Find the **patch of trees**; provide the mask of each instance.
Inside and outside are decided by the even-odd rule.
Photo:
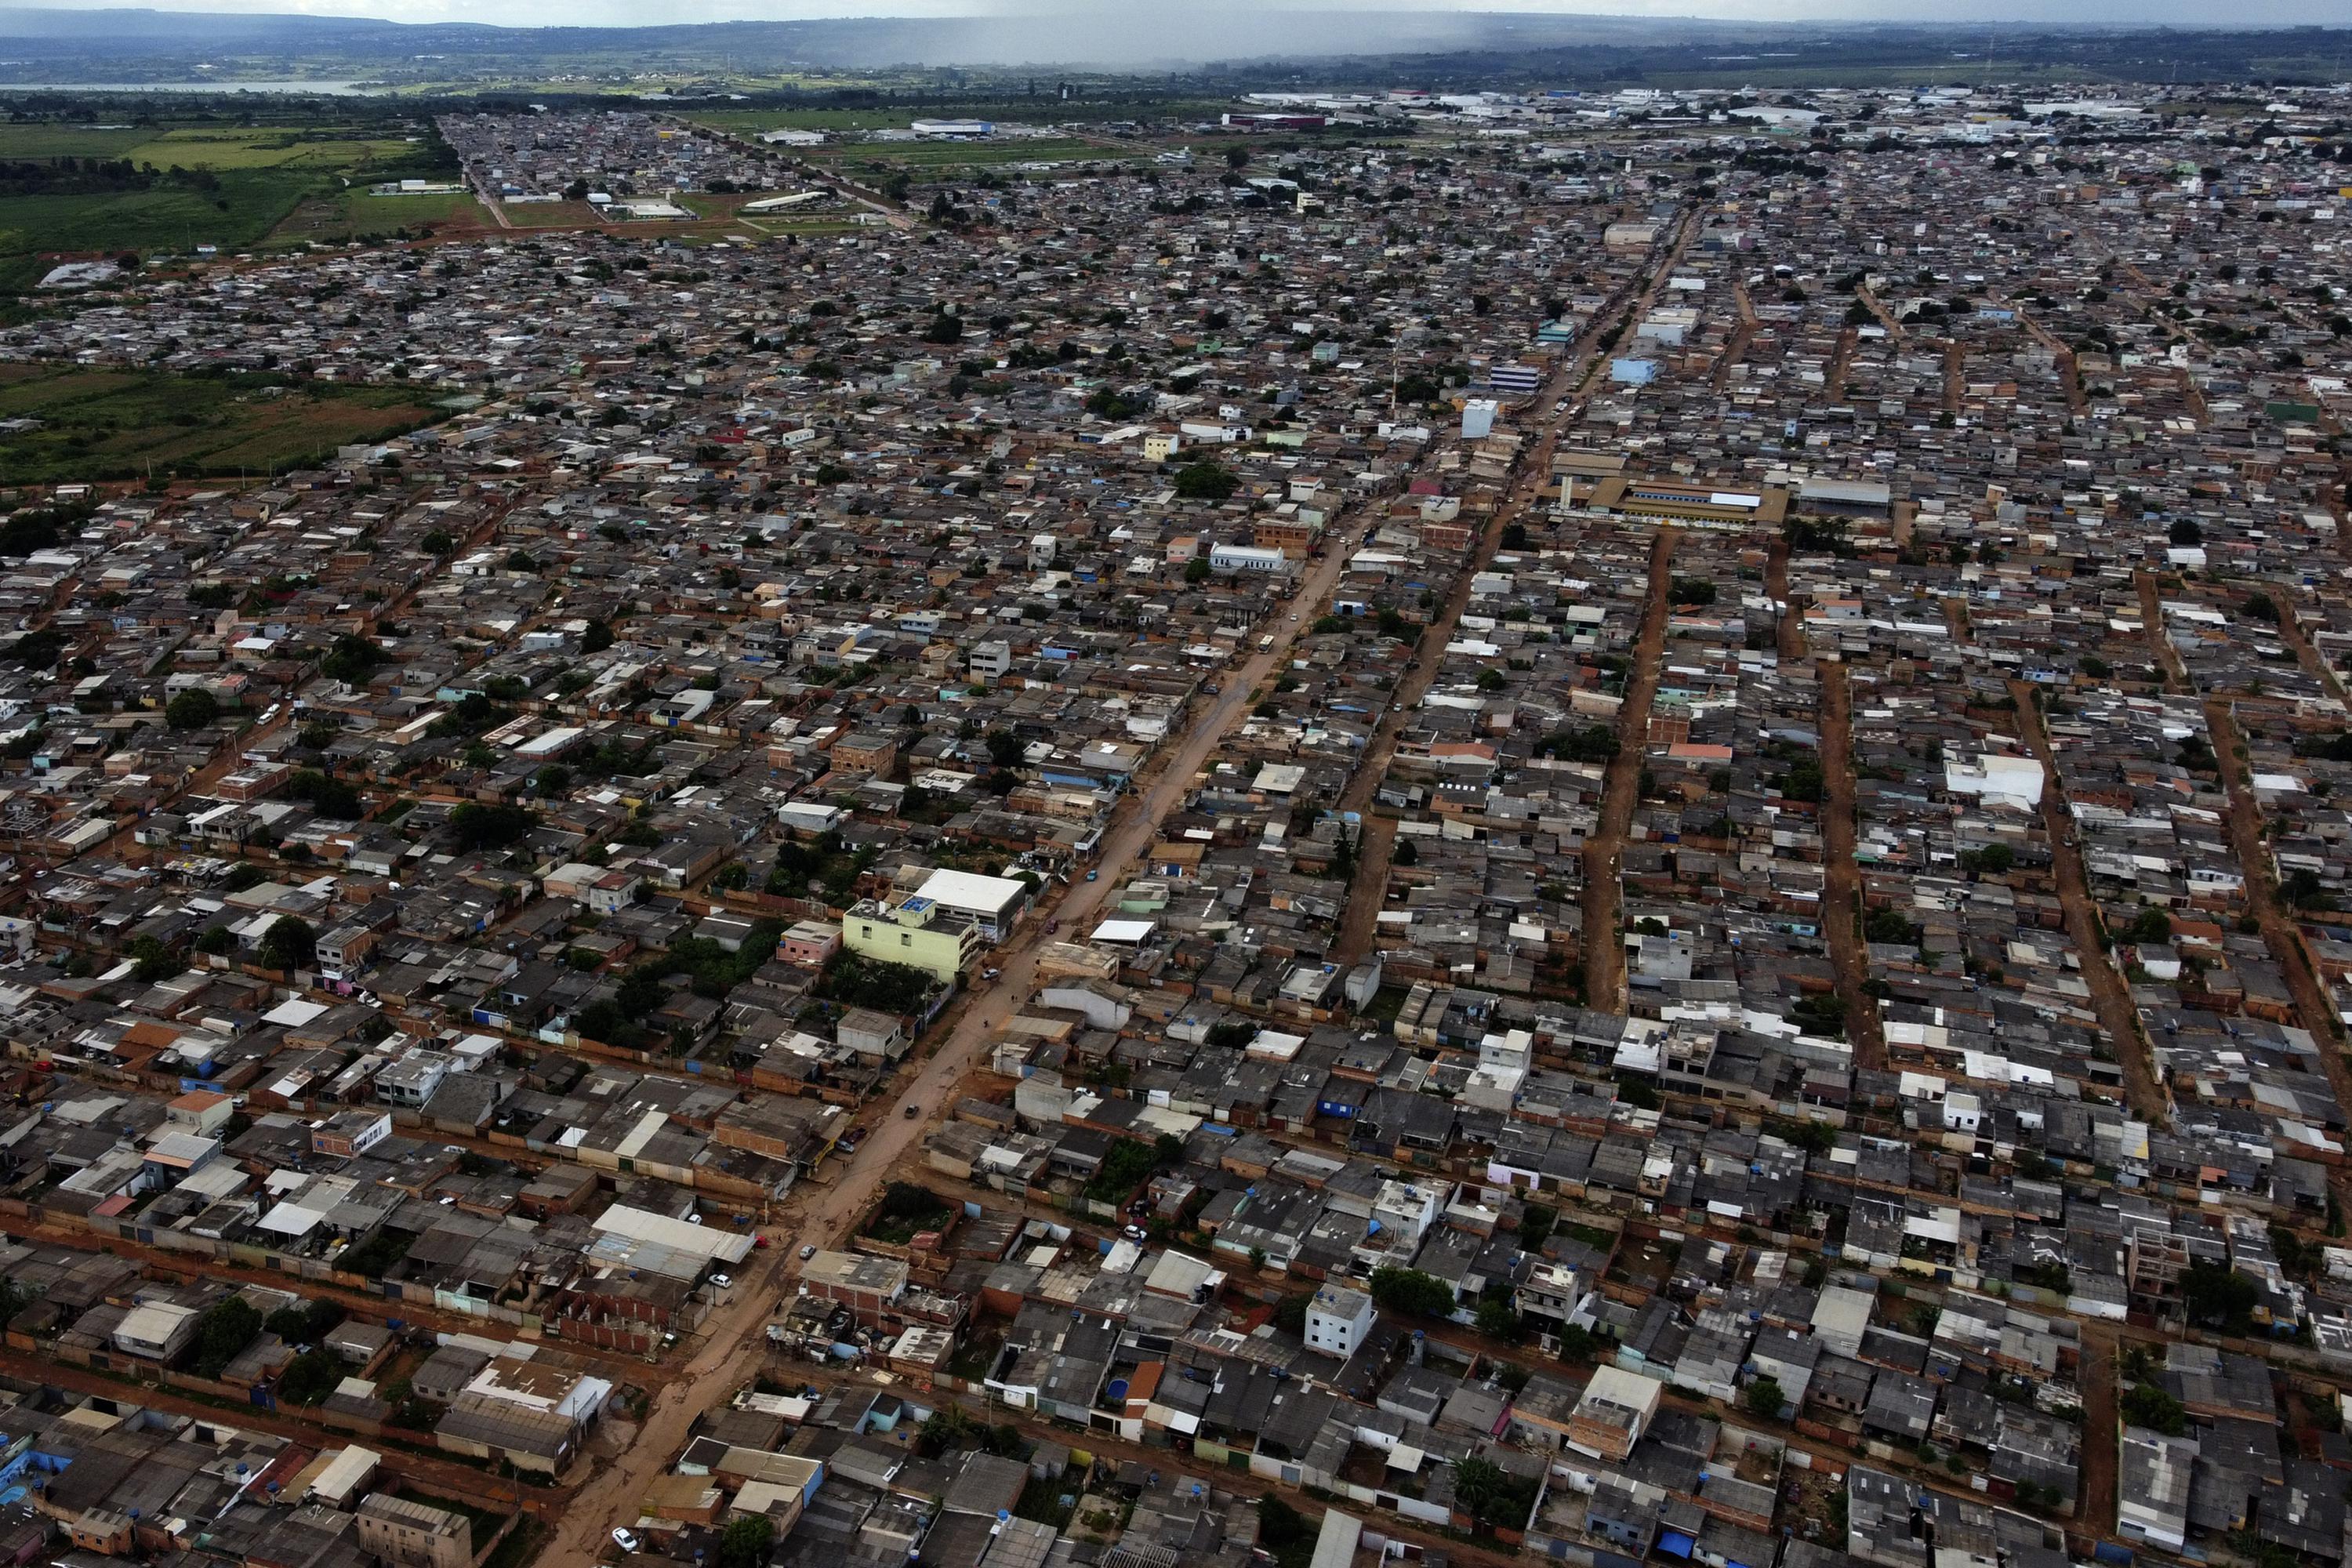
[[[917,1012],[940,983],[927,970],[844,952],[835,955],[814,990],[819,997],[850,1007],[861,1007],[898,1016]]]
[[[173,187],[216,193],[222,183],[210,169],[186,169],[176,165],[160,171],[151,164],[137,164],[127,159],[66,156],[48,160],[12,160],[0,162],[0,195],[56,195],[118,194]]]

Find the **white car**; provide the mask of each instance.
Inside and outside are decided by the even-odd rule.
[[[625,1528],[616,1527],[611,1532],[612,1542],[625,1552],[635,1553],[639,1551],[640,1544],[636,1537],[629,1531]]]
[[[715,1289],[725,1289],[731,1288],[731,1277],[725,1273],[714,1273],[709,1278],[709,1282]]]

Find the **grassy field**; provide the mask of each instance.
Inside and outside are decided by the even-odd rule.
[[[149,187],[0,196],[0,292],[23,291],[35,283],[56,258],[124,251],[181,253],[207,243],[228,252],[309,238],[333,239],[455,217],[447,205],[384,220],[341,199],[347,190],[402,176],[449,176],[456,165],[428,127],[411,121],[359,116],[307,122],[244,125],[217,121],[149,123],[119,130],[48,121],[0,124],[0,158],[26,160],[104,157],[166,172]],[[174,169],[206,172],[216,184],[169,174]],[[307,209],[286,234],[274,235],[299,208]]]
[[[270,245],[307,241],[334,243],[369,236],[388,236],[404,229],[414,235],[429,226],[436,234],[495,227],[495,220],[469,193],[375,195],[356,187],[303,199],[268,237]]]
[[[305,184],[271,170],[235,170],[220,174],[216,192],[171,185],[121,193],[0,196],[0,287],[24,289],[36,282],[49,265],[41,253],[100,253],[122,250],[184,252],[192,246],[211,242],[227,252],[255,246],[289,215],[306,192]]]
[[[414,162],[424,143],[400,136],[381,134],[365,128],[331,127],[253,128],[205,126],[174,128],[133,147],[128,154],[133,161],[166,168],[173,164],[215,170],[304,167],[331,171],[360,182],[379,177],[373,171],[403,166]]]
[[[504,208],[509,222],[516,228],[595,227],[603,225],[593,206],[585,202],[564,201],[551,204],[507,205]]]
[[[153,126],[117,129],[50,122],[0,123],[0,160],[47,159],[64,156],[117,158],[154,137]]]
[[[379,439],[438,418],[423,388],[330,384],[276,390],[258,378],[216,379],[129,370],[0,364],[0,420],[31,416],[43,422],[36,431],[0,432],[0,485],[129,479],[170,473],[226,475],[271,472],[331,456],[340,445]]]

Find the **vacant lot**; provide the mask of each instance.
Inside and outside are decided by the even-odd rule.
[[[271,245],[299,241],[340,242],[357,238],[394,237],[403,231],[413,237],[430,232],[477,231],[496,226],[493,218],[469,193],[374,195],[362,186],[303,199],[268,237]]]
[[[422,426],[439,416],[423,388],[351,385],[273,386],[264,378],[188,377],[150,372],[0,364],[0,422],[29,417],[40,422],[37,428],[0,432],[0,484],[135,479],[150,476],[264,474],[317,460],[345,444],[378,439]]]
[[[601,227],[603,221],[593,206],[583,201],[562,201],[553,203],[504,204],[503,208],[509,224],[517,228]]]

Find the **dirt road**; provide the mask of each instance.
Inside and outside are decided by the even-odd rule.
[[[1661,528],[1654,540],[1642,620],[1633,652],[1631,673],[1615,729],[1620,751],[1607,764],[1598,826],[1583,847],[1582,934],[1586,1005],[1620,1015],[1627,1011],[1624,947],[1621,935],[1622,847],[1638,801],[1650,712],[1659,680],[1671,586],[1672,556],[1677,534],[1671,526]]]
[[[764,1325],[801,1244],[831,1247],[845,1237],[885,1174],[912,1161],[933,1114],[980,1058],[995,1030],[1033,991],[1036,962],[1055,921],[1072,936],[1084,937],[1105,901],[1156,839],[1162,821],[1187,795],[1223,741],[1247,713],[1255,690],[1291,657],[1293,646],[1344,572],[1347,552],[1336,547],[1309,570],[1290,604],[1265,625],[1276,641],[1223,676],[1221,692],[1199,713],[1144,788],[1124,804],[1105,837],[1097,860],[1099,880],[1075,882],[1054,905],[1034,916],[996,956],[1001,975],[965,1004],[946,1034],[889,1104],[879,1106],[871,1136],[830,1184],[799,1186],[769,1232],[778,1242],[713,1317],[685,1371],[661,1393],[632,1444],[565,1513],[543,1561],[562,1563],[583,1563],[598,1555],[614,1526],[634,1521],[646,1488],[686,1440],[695,1417],[751,1379],[765,1362]]]
[[[2168,1120],[2168,1098],[2157,1079],[2151,1054],[2125,983],[2102,939],[2071,810],[2066,805],[2053,748],[2031,683],[2012,682],[2021,734],[2045,773],[2041,806],[2068,934],[2074,945],[2096,1016],[2122,1068],[2126,1104],[2137,1117],[2160,1127]]]
[[[1847,1034],[1857,1068],[1881,1069],[1887,1062],[1883,1024],[1876,1000],[1862,989],[1870,973],[1863,932],[1859,928],[1862,883],[1857,858],[1857,810],[1853,754],[1852,697],[1846,667],[1841,662],[1823,662],[1816,667],[1822,698],[1821,751],[1825,787],[1821,805],[1825,878],[1822,903],[1823,926],[1840,993],[1845,997]]]

